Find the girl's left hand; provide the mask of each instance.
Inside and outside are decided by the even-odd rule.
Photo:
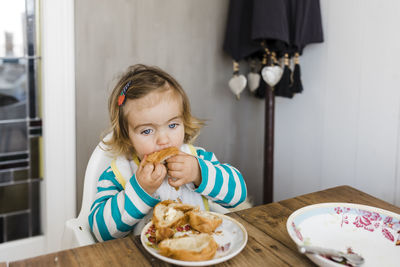
[[[188,183],[192,182],[198,187],[201,183],[201,171],[197,160],[194,156],[187,154],[181,151],[179,154],[170,158],[166,160],[167,164],[167,174],[170,176],[168,180],[169,184],[174,187],[178,187]]]

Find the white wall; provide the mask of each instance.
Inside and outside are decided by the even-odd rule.
[[[348,184],[382,199],[400,204],[400,175],[398,170],[400,98],[399,57],[400,38],[396,33],[400,20],[400,2],[393,0],[321,0],[325,43],[307,46],[301,59],[305,92],[290,99],[276,98],[274,183],[275,201],[341,184]],[[209,121],[197,143],[214,152],[221,160],[237,166],[244,174],[250,193],[258,204],[262,200],[264,116],[264,101],[251,97],[246,91],[239,102],[235,100],[226,85],[232,74],[231,60],[222,49],[229,0],[206,0],[130,1],[84,0],[75,2],[76,42],[77,130],[77,155],[78,203],[80,203],[84,170],[91,151],[97,143],[100,132],[108,126],[107,105],[106,99],[116,73],[122,71],[130,64],[139,63],[158,65],[170,72],[180,81],[190,97],[194,114]]]
[[[325,43],[307,46],[301,59],[305,92],[291,100],[277,98],[276,108],[275,169],[275,199],[280,200],[296,195],[343,184],[348,184],[384,200],[400,205],[399,159],[400,93],[400,72],[399,68],[400,58],[398,51],[400,47],[400,36],[396,33],[400,24],[400,2],[393,0],[389,1],[369,0],[339,0],[333,1],[321,0]]]

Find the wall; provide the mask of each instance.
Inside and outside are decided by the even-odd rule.
[[[296,96],[293,100],[277,99],[276,120],[275,196],[277,200],[308,192],[342,184],[348,184],[384,200],[400,205],[399,161],[398,157],[399,149],[400,72],[398,66],[400,59],[398,51],[400,44],[400,37],[395,33],[400,22],[400,2],[394,0],[388,1],[369,0],[335,1],[321,0],[325,42],[321,45],[317,44],[306,47],[302,61],[303,79],[305,90],[303,94]]]
[[[395,33],[400,22],[400,3],[394,0],[387,1],[369,0],[321,0],[325,43],[307,46],[301,59],[304,92],[290,100],[282,98],[276,99],[274,200],[279,200],[341,184],[348,184],[387,201],[400,205],[400,181],[398,169],[400,97],[398,71],[400,39]],[[84,171],[91,152],[99,140],[99,133],[108,126],[107,107],[107,96],[114,82],[115,73],[123,71],[129,64],[140,63],[158,65],[174,75],[181,83],[190,97],[194,114],[209,120],[196,143],[216,153],[220,160],[236,165],[244,173],[250,193],[258,204],[262,199],[262,183],[264,116],[264,103],[244,93],[240,101],[236,101],[226,85],[232,74],[231,60],[222,50],[222,45],[229,0],[217,1],[210,0],[126,1],[87,0],[75,2],[76,41],[77,131],[77,158],[78,204],[80,203]]]

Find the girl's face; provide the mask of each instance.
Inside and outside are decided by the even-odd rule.
[[[174,91],[170,89],[169,90],[152,92],[139,99],[128,99],[125,104],[125,113],[127,117],[129,132],[129,137],[139,159],[143,159],[144,156],[153,152],[172,146],[179,148],[183,143],[185,134],[184,129],[182,109],[182,101],[180,96]]]

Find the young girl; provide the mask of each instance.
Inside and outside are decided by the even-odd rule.
[[[103,172],[98,181],[96,198],[91,208],[89,219],[90,226],[96,238],[100,241],[117,238],[125,236],[132,231],[138,235],[144,226],[152,217],[152,209],[158,202],[169,199],[178,200],[188,204],[197,205],[204,210],[209,210],[209,200],[226,207],[234,207],[244,201],[247,194],[245,182],[239,171],[228,164],[221,164],[212,152],[191,145],[203,125],[202,121],[192,116],[188,97],[175,79],[159,68],[142,65],[134,65],[129,68],[116,85],[109,99],[109,108],[112,130],[112,138],[104,142],[108,147],[115,157],[110,166]],[[148,154],[171,146],[179,148],[181,153],[166,160],[166,164],[149,164],[144,160]]]

